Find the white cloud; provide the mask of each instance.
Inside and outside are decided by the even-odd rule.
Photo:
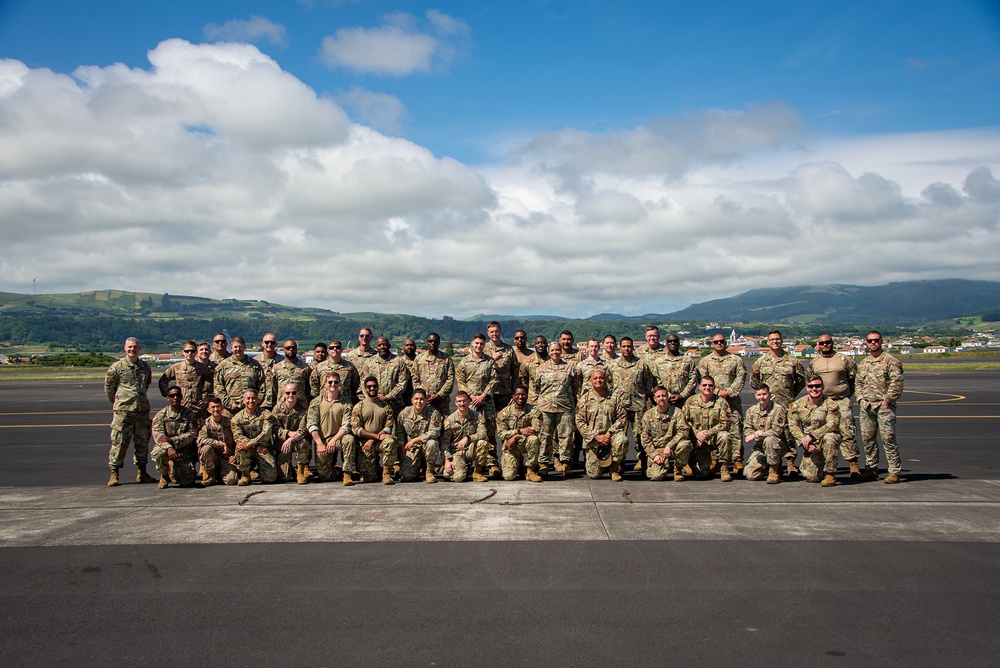
[[[531,138],[502,161],[475,169],[365,125],[351,123],[335,100],[321,97],[250,44],[203,45],[170,39],[149,52],[150,68],[82,67],[70,76],[0,60],[0,191],[0,290],[27,291],[34,276],[45,292],[113,288],[263,299],[290,304],[458,317],[481,312],[539,313],[661,312],[755,287],[827,282],[876,284],[891,280],[949,277],[999,279],[1000,219],[1000,133],[997,129],[820,140],[807,136],[794,110],[776,103],[737,110],[709,110],[600,134],[568,129]],[[362,117],[362,106],[395,115],[393,101],[357,88],[340,99]],[[410,19],[395,15],[393,27]]]
[[[342,106],[352,111],[358,120],[378,130],[391,133],[399,133],[403,122],[407,116],[406,109],[401,100],[391,94],[375,92],[357,86],[336,95],[334,99]]]
[[[220,25],[211,23],[204,26],[203,33],[208,40],[217,40],[258,43],[262,41],[271,43],[276,46],[284,46],[287,42],[287,31],[285,26],[271,21],[263,17],[254,15],[249,19],[231,19]]]
[[[320,57],[330,68],[345,68],[361,74],[371,73],[388,76],[399,76],[445,70],[464,48],[471,31],[466,23],[435,10],[426,11],[427,27],[421,30],[415,17],[408,13],[396,12],[383,17],[383,25],[371,28],[347,27],[338,29],[334,35],[325,37],[322,41]]]

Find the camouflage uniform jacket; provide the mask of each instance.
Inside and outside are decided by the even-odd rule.
[[[264,373],[263,389],[259,390],[260,404],[262,408],[270,410],[276,402],[276,390],[274,378],[274,366],[283,359],[283,355],[277,354],[272,358],[268,358],[265,354],[260,354],[255,359],[260,365]]]
[[[759,403],[753,405],[746,411],[743,432],[743,438],[753,435],[757,431],[764,431],[767,435],[784,440],[787,421],[786,409],[772,401],[769,409],[765,411],[760,408]]]
[[[271,445],[274,426],[274,421],[270,411],[261,409],[255,414],[249,413],[245,408],[236,414],[232,420],[233,435],[237,442],[246,441],[254,447]]]
[[[529,402],[533,402],[537,397],[532,392],[532,386],[535,373],[539,365],[549,361],[548,356],[542,357],[536,352],[528,356],[519,368],[519,377],[521,384],[525,385],[529,390]]]
[[[481,358],[477,358],[471,353],[463,358],[456,368],[456,378],[459,390],[463,390],[472,395],[485,394],[489,396],[496,394],[498,385],[497,374],[497,367],[491,358],[485,355]]]
[[[643,411],[647,400],[655,383],[654,376],[647,363],[640,358],[633,355],[632,360],[627,360],[621,355],[609,364],[610,382],[614,389],[615,393],[621,396],[627,410],[635,412]]]
[[[198,410],[200,401],[211,391],[212,384],[211,369],[206,365],[198,363],[190,364],[186,361],[181,361],[168,367],[160,377],[158,383],[158,388],[162,396],[166,396],[171,381],[182,390],[182,405],[193,410]]]
[[[150,409],[147,393],[148,389],[151,384],[151,368],[142,358],[133,363],[126,358],[122,358],[111,365],[106,373],[105,380],[105,392],[108,399],[112,404],[114,412],[129,413],[148,413]]]
[[[716,394],[722,390],[728,391],[730,403],[739,403],[740,392],[744,389],[747,372],[742,360],[739,356],[728,352],[722,355],[712,352],[701,359],[698,365],[699,377],[710,376],[714,379],[716,387]]]
[[[396,431],[395,416],[392,408],[387,402],[367,397],[365,399],[354,405],[351,412],[350,423],[352,433],[359,438],[364,438],[361,434],[361,429],[373,433],[381,432],[388,427],[392,433]]]
[[[348,433],[352,433],[351,425],[352,403],[349,396],[341,392],[336,401],[330,402],[325,392],[311,401],[307,415],[307,428],[310,433],[318,431],[322,440],[326,440],[335,435],[343,428]]]
[[[310,396],[314,398],[326,393],[326,382],[329,375],[335,371],[341,378],[340,394],[350,397],[353,402],[357,398],[360,387],[360,374],[355,364],[342,358],[340,362],[336,362],[331,359],[323,360],[310,375]]]
[[[300,408],[304,411],[308,409],[311,388],[310,384],[311,368],[300,358],[296,357],[295,360],[286,357],[273,366],[273,374],[276,402],[281,405],[284,399],[283,390],[285,385],[289,383],[295,384],[299,391],[297,402]]]
[[[176,412],[168,405],[159,411],[154,417],[152,424],[152,433],[154,444],[167,443],[176,450],[189,450],[193,448],[198,434],[196,424],[196,417],[193,411],[183,406]]]
[[[612,392],[608,391],[601,395],[592,390],[588,390],[581,398],[576,408],[575,417],[575,425],[582,437],[585,445],[593,441],[597,435],[609,433],[613,435],[622,432],[626,427],[626,409],[620,397],[615,396]]]
[[[214,387],[216,394],[222,401],[225,408],[235,405],[242,405],[243,393],[248,390],[257,391],[259,395],[263,392],[264,372],[259,363],[245,354],[241,361],[234,356],[230,356],[217,367],[215,375]]]
[[[455,443],[468,435],[471,443],[465,447],[473,447],[476,441],[487,441],[486,421],[480,412],[470,410],[468,416],[464,417],[457,410],[444,420],[442,431],[442,441],[441,450],[450,456],[455,454]]]
[[[754,362],[750,375],[751,387],[755,390],[759,388],[761,384],[767,384],[773,397],[774,401],[787,408],[805,386],[806,379],[802,364],[786,352],[779,357],[769,350]]]
[[[306,439],[307,427],[307,409],[301,407],[297,404],[290,410],[283,401],[271,411],[273,422],[273,435],[275,444],[279,445],[289,438],[290,432],[300,432],[302,439]]]
[[[857,368],[853,360],[837,351],[828,356],[820,354],[815,356],[811,361],[806,376],[807,378],[813,375],[819,376],[824,382],[824,391],[825,395],[836,400],[851,397],[855,391]]]
[[[227,452],[231,455],[235,449],[235,440],[232,428],[232,422],[230,418],[222,415],[219,422],[215,422],[213,418],[209,417],[202,425],[197,438],[197,446],[200,447],[207,445],[220,452]]]
[[[493,354],[500,351],[503,355],[499,361],[494,360],[497,370],[497,387],[494,394],[511,394],[519,376],[519,364],[513,347],[501,341],[498,346],[494,346],[493,341],[487,341],[484,347],[484,355],[493,359]]]
[[[541,415],[532,404],[528,404],[522,409],[512,402],[497,413],[497,435],[502,442],[517,434],[519,429],[531,427],[537,431],[541,431]]]
[[[788,411],[788,425],[791,432],[797,442],[801,442],[806,435],[812,435],[815,439],[819,439],[829,433],[839,434],[840,412],[839,407],[835,401],[826,396],[819,405],[814,405],[809,401],[809,397],[805,396],[793,402]]]
[[[707,432],[709,436],[722,432],[728,432],[731,420],[731,411],[727,401],[714,397],[710,402],[705,402],[700,394],[688,398],[683,407],[683,415],[691,430],[693,435],[703,431]]]
[[[343,354],[342,359],[349,361],[354,364],[358,369],[362,368],[367,361],[372,357],[377,356],[377,350],[372,348],[366,352],[359,348],[350,348]]]
[[[410,378],[408,367],[402,360],[400,356],[393,355],[387,360],[378,355],[368,358],[360,370],[362,380],[372,375],[378,380],[379,386],[378,394],[387,396],[390,402],[400,402],[410,383]]]
[[[439,351],[435,354],[427,350],[417,355],[415,364],[416,372],[413,382],[415,387],[422,387],[429,394],[438,394],[444,397],[449,397],[454,388],[455,378],[455,368],[450,356]]]
[[[652,363],[652,358],[664,353],[666,349],[664,344],[660,343],[658,348],[654,349],[650,349],[648,343],[643,343],[636,347],[633,354],[648,363]]]
[[[666,412],[661,413],[655,405],[643,414],[640,424],[641,442],[648,456],[653,457],[661,451],[668,447],[672,450],[682,441],[690,438],[690,429],[684,417],[683,409],[671,404]]]
[[[219,364],[232,355],[233,354],[228,351],[221,355],[213,350],[210,356],[209,361],[217,365]]]
[[[877,357],[869,355],[860,361],[857,368],[857,378],[856,387],[858,399],[873,404],[885,401],[891,406],[895,404],[903,389],[903,366],[895,357],[887,353],[883,352]]]
[[[397,418],[397,432],[404,443],[414,438],[419,438],[422,444],[426,444],[430,440],[440,441],[443,425],[443,418],[440,412],[428,405],[419,414],[412,405],[404,408]]]
[[[685,400],[692,396],[696,387],[699,377],[696,365],[693,359],[683,354],[674,356],[666,352],[662,352],[651,357],[648,361],[657,384],[661,385],[666,388],[669,394],[678,394]]]
[[[580,378],[580,388],[578,392],[578,398],[582,398],[583,395],[591,389],[590,382],[590,374],[596,369],[604,370],[607,381],[607,386],[608,390],[613,392],[614,388],[608,362],[602,359],[592,359],[587,355],[575,363],[576,372]]]
[[[535,405],[540,411],[562,413],[571,411],[575,408],[577,392],[580,385],[579,377],[575,370],[575,366],[562,360],[557,364],[550,359],[537,367],[533,374],[533,379],[531,390],[536,399]]]

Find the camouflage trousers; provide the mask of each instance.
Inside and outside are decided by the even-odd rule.
[[[575,432],[574,417],[573,411],[559,412],[542,412],[541,431],[539,435],[541,450],[538,464],[547,465],[551,462],[554,453],[562,462],[571,462],[573,454],[573,436]]]
[[[379,480],[379,456],[382,455],[382,466],[391,469],[397,462],[397,447],[395,439],[391,436],[379,442],[375,441],[371,444],[369,451],[365,452],[362,442],[355,450],[357,468],[364,482],[371,482]],[[346,455],[345,457],[345,468],[346,466]]]
[[[217,450],[210,445],[203,445],[198,451],[198,458],[202,468],[203,472],[207,472],[209,477],[217,481],[221,476],[226,485],[235,485],[238,477],[236,467],[229,462],[228,458],[223,456],[221,451]]]
[[[630,430],[633,441],[634,440],[637,460],[641,460],[646,457],[644,446],[641,441],[641,419],[644,411],[638,411],[626,410],[626,431]]]
[[[596,441],[592,441],[583,443],[583,449],[585,453],[585,468],[588,478],[595,479],[599,478],[610,469],[607,467],[601,467],[597,452],[599,445]],[[611,450],[611,459],[612,463],[620,463],[624,462],[628,446],[628,439],[626,434],[620,432],[612,435],[610,446]]]
[[[266,446],[258,446],[242,450],[237,449],[235,455],[236,468],[242,473],[249,472],[255,463],[256,465],[261,483],[274,483],[277,479],[277,467],[274,453]]]
[[[690,465],[697,478],[707,478],[712,475],[710,469],[712,461],[719,461],[729,464],[730,456],[729,432],[719,432],[707,438],[699,448],[696,439],[692,439],[693,450],[690,459]]]
[[[889,472],[898,474],[901,470],[901,462],[897,447],[895,426],[896,418],[894,408],[884,406],[880,403],[870,403],[863,400],[859,402],[860,408],[860,422],[862,437],[865,449],[867,468],[877,469],[879,458],[878,447],[876,437],[880,434]]]
[[[499,468],[499,463],[496,452],[497,430],[496,420],[497,416],[496,406],[493,396],[488,396],[478,410],[482,413],[485,423],[487,438],[486,467],[489,468],[495,467]]]
[[[859,457],[859,453],[857,445],[855,424],[853,414],[853,403],[850,397],[834,400],[837,404],[840,410],[841,419],[840,426],[840,432],[842,439],[840,446],[841,455],[848,461],[855,460]]]
[[[541,447],[539,436],[518,436],[514,443],[506,450],[502,451],[500,462],[503,478],[509,481],[517,479],[523,467],[534,467],[538,465]]]
[[[841,438],[839,434],[828,433],[815,441],[816,450],[810,454],[803,449],[803,455],[799,467],[803,475],[808,479],[815,479],[824,473],[834,474],[836,472]]]
[[[403,452],[400,458],[401,480],[410,481],[418,479],[421,475],[422,468],[425,472],[428,468],[432,474],[439,452],[439,442],[433,438],[422,444],[413,446],[408,450]]]
[[[181,457],[173,463],[173,469],[172,476],[176,483],[184,487],[190,487],[194,485],[196,480],[195,461],[196,453],[193,446],[185,450],[176,450]],[[167,454],[171,444],[155,444],[150,454],[153,460],[160,478],[163,478],[171,474],[171,461]]]
[[[487,455],[488,445],[486,441],[480,440],[472,443],[467,447],[454,453],[451,458],[454,469],[451,479],[452,482],[461,482],[465,480],[468,475],[469,466],[476,467],[485,468],[487,464]]]
[[[773,436],[769,435],[764,437],[763,443],[755,443],[753,449],[748,458],[743,473],[746,480],[763,480],[768,476],[770,466],[780,466],[783,453],[785,449],[783,440]]]
[[[732,453],[734,445],[731,432],[719,432],[707,438],[704,447],[710,447],[711,455],[711,460],[729,463],[733,461]],[[738,444],[736,448],[738,451]]]
[[[331,481],[334,477],[339,452],[342,459],[342,472],[353,473],[357,471],[357,440],[352,434],[346,434],[335,444],[333,449],[327,448],[327,453],[322,455],[318,447],[316,451],[316,463],[318,476],[321,481]],[[298,460],[302,463],[307,463],[307,461]]]
[[[743,442],[742,438],[743,422],[743,406],[740,396],[727,398],[727,402],[731,410],[731,418],[729,432],[730,454],[731,462],[742,462],[743,458]]]
[[[671,457],[666,459],[660,464],[656,464],[653,457],[647,454],[647,460],[646,477],[651,480],[656,481],[662,481],[673,474],[670,464],[670,459],[674,460],[676,466],[682,468],[688,465],[693,451],[693,446],[691,441],[684,439],[674,445]]]
[[[109,454],[109,468],[116,470],[123,468],[126,452],[130,444],[134,447],[134,462],[138,468],[144,468],[148,460],[148,447],[151,434],[152,423],[148,412],[114,412],[111,427],[111,446]]]

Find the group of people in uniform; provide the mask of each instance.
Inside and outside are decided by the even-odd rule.
[[[591,339],[578,351],[572,333],[564,330],[553,343],[537,335],[530,349],[526,331],[516,331],[511,345],[503,341],[501,324],[493,321],[471,341],[469,352],[456,363],[440,349],[441,336],[431,332],[421,352],[410,338],[395,355],[388,339],[362,327],[357,346],[346,351],[341,340],[315,344],[311,364],[300,357],[296,340],[284,340],[280,354],[275,334],[264,334],[260,355],[247,355],[245,339],[216,334],[211,343],[184,342],[183,360],[165,369],[157,383],[168,404],[151,419],[147,392],[153,376],[135,337],[125,341],[125,356],[110,366],[105,379],[106,394],[113,407],[108,486],[117,486],[128,446],[133,446],[138,481],[186,487],[201,485],[333,481],[349,486],[362,482],[451,481],[503,479],[542,482],[552,472],[571,478],[581,450],[586,476],[622,481],[631,432],[638,457],[635,468],[653,481],[715,478],[727,482],[737,475],[774,484],[798,476],[826,487],[835,485],[839,454],[848,462],[852,479],[879,480],[879,436],[888,465],[885,483],[899,483],[901,467],[895,436],[895,407],[904,383],[901,362],[885,351],[880,333],[872,330],[865,339],[869,354],[857,362],[834,350],[832,336],[823,333],[807,369],[785,350],[777,329],[767,335],[767,351],[753,363],[748,378],[757,402],[744,413],[740,395],[749,374],[741,357],[727,350],[728,342],[720,333],[711,337],[712,352],[698,360],[680,351],[680,338],[671,332],[661,344],[659,327],[649,326],[639,346],[630,337]],[[866,469],[860,468],[853,409],[858,406]],[[159,478],[150,477],[145,467],[151,454]]]

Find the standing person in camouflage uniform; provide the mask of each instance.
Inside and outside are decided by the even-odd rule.
[[[614,392],[620,396],[626,409],[626,418],[631,427],[636,446],[637,460],[634,471],[643,471],[648,463],[646,446],[642,441],[642,433],[641,422],[655,383],[653,374],[646,362],[634,354],[634,343],[631,337],[624,336],[619,344],[621,354],[608,365]]]
[[[576,346],[574,336],[570,330],[565,330],[560,333],[559,340],[561,348],[562,360],[571,365],[580,360],[582,355]]]
[[[207,342],[199,342],[197,345],[197,363],[207,369],[206,373],[207,379],[203,392],[203,401],[207,409],[207,398],[214,395],[214,376],[217,364],[211,360],[211,345]],[[206,411],[205,416],[208,416]]]
[[[540,473],[544,478],[548,468],[548,463],[556,456],[555,469],[567,478],[572,475],[571,462],[573,451],[574,412],[580,380],[575,370],[575,366],[562,360],[562,346],[557,342],[553,342],[549,348],[549,360],[537,366],[533,374],[532,393],[538,398],[535,406],[542,413],[541,426],[541,441],[542,451],[539,464]]]
[[[276,335],[272,333],[266,333],[262,338],[262,353],[255,359],[264,371],[264,383],[258,391],[261,401],[261,408],[270,411],[276,404],[278,400],[276,386],[273,372],[276,364],[281,361],[282,356],[277,353],[277,342]]]
[[[374,376],[378,381],[380,392],[378,398],[391,406],[395,416],[404,408],[402,400],[410,384],[410,378],[408,367],[400,357],[392,354],[390,341],[385,337],[378,337],[376,344],[377,355],[367,359],[364,364],[359,370],[362,377]]]
[[[363,482],[372,482],[378,478],[379,455],[382,454],[382,482],[385,486],[394,484],[393,469],[397,462],[397,443],[393,436],[395,426],[395,415],[391,406],[379,397],[379,388],[378,379],[373,376],[367,376],[362,383],[367,397],[353,406],[350,421],[351,428],[360,445],[357,460]]]
[[[711,341],[712,351],[699,361],[698,370],[700,376],[712,376],[717,383],[716,394],[728,402],[731,410],[732,420],[730,427],[730,440],[734,470],[734,474],[738,474],[743,468],[741,441],[743,408],[740,394],[745,384],[747,372],[742,360],[739,356],[728,352],[726,338],[721,334],[715,334]]]
[[[260,391],[264,383],[264,371],[256,361],[245,354],[245,341],[240,335],[232,339],[232,355],[219,364],[215,371],[214,388],[216,395],[222,400],[224,407],[231,417],[241,410],[244,395],[247,390]]]
[[[168,367],[159,378],[158,387],[162,396],[167,396],[171,383],[182,391],[182,405],[194,412],[199,420],[208,415],[204,412],[206,389],[211,389],[212,384],[211,371],[209,367],[197,361],[197,343],[189,340],[183,343],[182,350],[185,359]]]
[[[595,337],[588,340],[585,354],[576,362],[576,371],[580,378],[585,380],[581,384],[578,399],[591,390],[590,386],[589,379],[593,370],[598,369],[605,371],[605,379],[606,389],[613,391],[613,383],[608,372],[609,362],[600,356],[600,343]]]
[[[284,358],[274,365],[272,374],[274,382],[277,388],[282,391],[288,383],[295,384],[297,391],[296,395],[298,406],[304,413],[308,408],[310,397],[310,383],[311,369],[297,354],[298,349],[297,342],[291,338],[284,342],[283,347]],[[279,404],[284,399],[280,394],[277,398]]]
[[[233,435],[236,442],[235,463],[240,475],[237,485],[242,486],[251,484],[251,468],[256,463],[261,482],[272,483],[278,478],[274,458],[269,449],[273,434],[273,420],[270,412],[260,408],[258,392],[248,389],[243,396],[244,408],[235,415],[232,420]]]
[[[663,386],[657,386],[652,389],[654,406],[643,414],[640,421],[640,427],[647,460],[646,476],[652,481],[663,481],[670,473],[670,460],[674,460],[673,473],[673,480],[678,482],[686,480],[683,470],[689,463],[693,448],[690,438],[690,428],[685,420],[683,410],[669,402],[669,392]]]
[[[340,340],[334,339],[329,342],[328,351],[328,358],[318,365],[310,377],[310,395],[315,398],[326,392],[328,377],[336,371],[341,381],[340,388],[340,394],[346,396],[352,404],[360,400],[363,395],[358,367],[353,363],[342,357],[343,345]]]
[[[327,359],[328,353],[328,344],[321,342],[317,342],[314,347],[314,352],[312,361],[309,364],[310,369],[314,372],[317,366]]]
[[[440,444],[444,418],[438,411],[428,404],[426,391],[419,387],[413,390],[411,405],[402,410],[397,419],[397,431],[401,445],[401,481],[413,481],[419,477],[421,468],[424,468],[424,478],[426,483],[436,483],[434,468],[440,452]]]
[[[338,372],[332,371],[326,377],[324,390],[311,401],[307,416],[307,428],[316,449],[317,472],[321,481],[330,481],[334,476],[338,450],[343,454],[342,478],[344,487],[354,485],[352,474],[357,472],[356,440],[352,432],[351,424],[353,395],[342,392],[342,380]],[[297,461],[297,484],[307,484],[309,476],[308,465],[311,453],[310,448],[302,446],[296,451]]]
[[[470,353],[463,358],[456,367],[456,378],[459,390],[464,390],[469,394],[472,409],[482,414],[486,426],[488,449],[487,458],[490,476],[501,475],[495,451],[496,443],[496,409],[493,396],[498,386],[497,369],[492,357],[485,355],[486,335],[477,332],[470,344]]]
[[[229,357],[232,354],[227,350],[228,344],[226,334],[220,332],[213,335],[213,351],[209,359],[217,365]]]
[[[660,354],[664,350],[664,346],[660,342],[660,332],[657,326],[650,325],[645,328],[644,336],[646,343],[640,345],[635,351],[636,355],[648,362],[650,357]]]
[[[769,386],[762,384],[755,391],[755,398],[759,402],[747,410],[743,428],[744,442],[754,445],[743,472],[747,480],[763,480],[765,468],[769,470],[766,482],[770,484],[780,483],[781,475],[781,458],[787,447],[785,440],[787,429],[787,418],[785,409],[772,401]]]
[[[310,441],[307,437],[307,407],[303,407],[299,402],[300,388],[294,381],[282,384],[283,399],[272,412],[274,438],[271,448],[276,464],[279,481],[290,483],[296,482],[301,469],[292,474],[292,460],[293,454],[309,448]],[[307,464],[311,457],[307,456],[305,460]]]
[[[455,381],[455,368],[450,356],[439,351],[440,337],[435,331],[426,336],[426,350],[417,357],[415,365],[416,369],[416,374],[413,382],[415,386],[423,388],[427,394],[427,402],[444,416],[450,414],[450,397]]]
[[[153,419],[152,430],[154,445],[151,453],[159,476],[158,489],[168,488],[172,468],[173,479],[182,487],[194,487],[196,476],[194,463],[197,453],[195,442],[197,437],[196,414],[183,404],[184,397],[180,388],[175,386],[170,388],[166,394],[168,405],[157,413]]]
[[[208,417],[202,425],[197,438],[198,455],[202,470],[202,483],[205,488],[216,484],[220,473],[226,485],[236,485],[238,476],[238,472],[235,466],[235,440],[232,429],[231,418],[224,415],[222,401],[213,396],[208,399],[207,407]]]
[[[489,339],[484,346],[484,354],[492,358],[497,369],[497,386],[493,397],[496,410],[500,410],[509,404],[513,391],[513,386],[517,383],[519,376],[519,364],[513,347],[505,343],[502,339],[502,329],[499,322],[493,321],[487,324],[487,335]]]
[[[710,475],[713,452],[717,452],[720,476],[723,482],[730,482],[729,466],[731,458],[730,432],[731,412],[727,401],[716,396],[714,378],[705,375],[699,382],[700,394],[689,398],[684,404],[683,413],[694,437],[694,460],[693,473],[699,477],[704,478]]]
[[[549,360],[548,350],[549,346],[546,337],[539,335],[533,340],[534,348],[534,352],[524,360],[519,371],[520,383],[529,388],[529,394],[528,401],[533,404],[537,402],[537,397],[533,393],[534,373],[539,365]]]
[[[410,407],[412,403],[412,394],[416,386],[415,382],[416,374],[416,352],[417,348],[415,340],[411,338],[404,339],[402,349],[402,353],[399,357],[402,363],[406,365],[410,380],[404,393],[401,402],[404,407]]]
[[[618,355],[617,349],[618,345],[618,340],[613,334],[608,334],[603,337],[601,344],[602,349],[601,356],[606,362],[610,363],[617,359]]]
[[[838,404],[825,396],[823,380],[817,376],[813,376],[806,383],[807,395],[793,402],[788,411],[788,424],[795,440],[803,449],[801,468],[808,482],[820,482],[822,472],[822,487],[831,487],[836,484],[837,455],[841,438],[839,431],[840,417]]]
[[[498,435],[501,442],[501,465],[503,477],[507,481],[515,480],[521,470],[525,468],[525,479],[530,482],[542,482],[538,470],[538,463],[541,447],[538,435],[540,431],[541,416],[534,406],[527,404],[528,390],[524,385],[517,385],[514,389],[511,403],[503,408],[498,414],[497,421]]]
[[[674,405],[681,406],[690,397],[695,394],[698,383],[699,374],[694,360],[686,355],[680,353],[680,340],[678,335],[671,333],[666,338],[666,344],[664,350],[658,354],[647,355],[647,362],[650,366],[657,384],[666,388],[670,396],[670,402]]]
[[[767,334],[768,351],[755,361],[750,371],[750,385],[755,390],[763,384],[769,385],[773,401],[782,406],[787,411],[792,403],[805,386],[805,374],[802,364],[785,351],[783,347],[783,338],[779,330],[773,330]],[[796,454],[792,441],[792,434],[788,432],[785,439],[789,449],[785,452],[786,466],[786,475],[791,476],[798,473],[794,463]]]
[[[626,410],[621,397],[613,394],[607,386],[607,374],[603,368],[594,368],[590,373],[589,381],[590,389],[580,397],[575,413],[575,425],[582,438],[582,446],[585,453],[585,466],[587,478],[598,479],[607,469],[613,482],[622,481],[622,468],[628,446],[626,430]]]
[[[360,328],[358,336],[359,347],[349,350],[344,356],[345,359],[351,362],[360,370],[368,358],[374,357],[377,353],[371,344],[373,336],[372,332],[370,328]],[[361,391],[358,398],[363,398],[364,394]]]
[[[518,381],[520,378],[520,367],[534,352],[527,347],[527,333],[520,329],[515,331],[513,338],[514,342],[514,350],[518,365]]]
[[[109,465],[111,472],[107,486],[119,486],[119,471],[124,464],[125,454],[130,444],[134,447],[134,461],[137,467],[137,483],[156,482],[147,472],[148,446],[151,433],[150,409],[147,394],[151,381],[151,370],[147,362],[139,358],[140,344],[136,338],[130,336],[124,343],[125,357],[113,363],[107,371],[104,384],[106,396],[113,408],[113,417],[111,425],[111,446],[109,454]]]
[[[880,434],[888,466],[888,474],[884,483],[892,484],[900,482],[901,462],[896,442],[895,425],[896,420],[895,407],[903,388],[903,367],[896,358],[883,351],[881,334],[873,329],[866,338],[869,355],[861,360],[858,366],[856,389],[860,408],[860,422],[868,469],[862,477],[869,480],[877,480],[879,455],[876,437]]]
[[[849,462],[851,478],[860,480],[861,476],[858,460],[859,456],[853,414],[852,397],[855,391],[856,375],[856,365],[849,357],[834,351],[832,335],[825,333],[818,336],[817,345],[818,354],[812,360],[807,371],[807,377],[815,375],[823,379],[825,396],[836,402],[840,410],[841,419],[840,432],[842,438],[840,447],[842,456]]]
[[[456,410],[444,420],[442,431],[442,443],[444,455],[444,475],[454,482],[461,482],[465,480],[469,466],[473,467],[473,481],[478,482],[486,482],[490,479],[483,474],[487,465],[487,453],[489,447],[484,416],[470,408],[471,398],[466,391],[461,390],[455,395]]]

